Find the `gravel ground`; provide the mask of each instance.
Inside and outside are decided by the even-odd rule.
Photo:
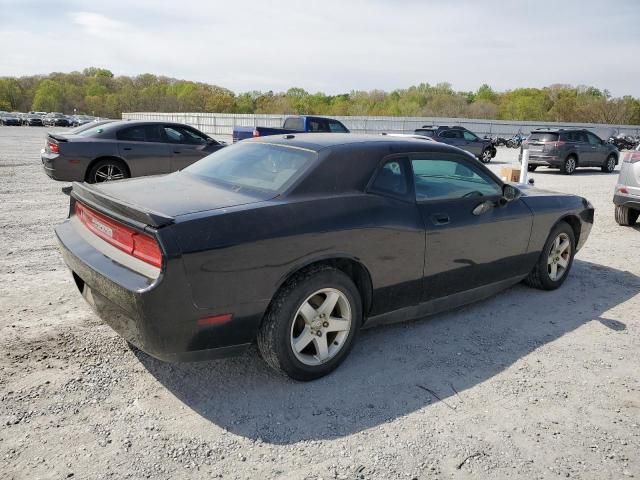
[[[42,171],[38,153],[44,142],[44,129],[0,126],[0,422],[0,478],[143,478],[316,479],[547,478],[616,479],[640,476],[640,323],[640,229],[616,226],[611,199],[616,176],[587,170],[568,177],[543,169],[533,175],[537,186],[587,196],[596,207],[596,223],[585,248],[578,254],[571,275],[560,290],[542,293],[519,285],[490,299],[456,311],[413,322],[364,331],[349,358],[334,374],[313,383],[298,383],[273,375],[254,352],[238,358],[194,364],[167,364],[128,349],[124,341],[98,320],[79,295],[59,255],[52,228],[66,217],[68,200]],[[491,166],[496,169],[515,160],[516,150],[501,150]]]

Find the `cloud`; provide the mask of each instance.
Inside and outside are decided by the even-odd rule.
[[[120,35],[124,34],[127,28],[126,24],[108,17],[102,14],[93,12],[72,12],[69,15],[73,22],[83,30],[86,34],[101,38],[111,38],[116,35]]]
[[[538,1],[524,0],[517,2],[460,0],[454,3],[425,0],[305,0],[304,4],[285,0],[245,0],[238,2],[135,0],[114,0],[88,3],[82,0],[10,1],[10,8],[0,0],[0,75],[19,75],[84,68],[93,65],[111,69],[116,74],[134,75],[147,72],[217,84],[238,92],[250,90],[283,90],[293,86],[334,94],[358,90],[403,88],[423,82],[450,82],[456,89],[475,90],[485,82],[500,90],[526,86],[542,86],[557,83],[586,84],[608,89],[615,95],[640,95],[640,83],[636,82],[635,54],[640,48],[640,32],[634,23],[640,14],[640,2],[629,0],[609,9],[599,0],[566,0],[551,7]],[[50,55],[51,46],[60,45],[59,54]],[[69,38],[60,44],[60,35]]]

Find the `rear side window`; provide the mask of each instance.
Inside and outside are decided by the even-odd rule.
[[[529,135],[528,141],[545,142],[554,142],[558,141],[559,136],[557,133],[539,132],[534,132]]]
[[[430,130],[424,129],[416,129],[414,132],[415,134],[423,136],[426,136],[431,138],[435,137],[436,133],[434,130],[428,129]]]
[[[125,128],[117,132],[116,136],[118,140],[127,141],[152,142],[164,142],[158,125],[140,125],[138,126]]]
[[[300,117],[290,117],[285,120],[283,127],[285,129],[295,130],[299,131],[303,131],[304,129],[304,123],[302,118]]]
[[[443,138],[456,139],[458,139],[463,138],[462,131],[456,130],[446,130],[442,132],[441,132],[439,136]]]
[[[312,151],[284,146],[259,143],[247,143],[241,142],[224,148],[206,157],[183,170],[189,173],[200,176],[219,184],[235,189],[243,187],[251,188],[273,193],[279,192],[302,174],[317,157],[316,153]]]
[[[380,193],[401,196],[406,195],[408,191],[407,180],[408,175],[405,170],[404,163],[397,159],[386,162],[382,168],[378,172],[374,181],[371,185],[371,190]]]

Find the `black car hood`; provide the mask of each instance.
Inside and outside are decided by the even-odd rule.
[[[560,192],[553,191],[540,189],[535,187],[528,184],[524,185],[519,183],[517,186],[518,190],[522,193],[522,196],[531,197],[538,196],[536,197],[543,196],[560,196],[571,195]]]
[[[274,194],[251,191],[242,191],[224,187],[184,172],[176,172],[172,174],[137,178],[113,182],[91,185],[92,189],[114,200],[143,210],[147,210],[174,217],[203,211],[234,207],[272,199]]]

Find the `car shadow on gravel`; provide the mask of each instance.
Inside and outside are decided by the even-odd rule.
[[[590,176],[601,176],[605,177],[611,175],[615,175],[619,174],[619,170],[615,170],[614,172],[610,173],[603,173],[599,167],[586,167],[577,169],[570,175],[583,177]],[[538,168],[533,172],[529,172],[529,176],[540,174],[547,175],[563,175],[559,169],[554,169],[543,167]]]
[[[277,375],[267,368],[254,351],[236,358],[208,362],[175,364],[161,362],[141,352],[135,353],[144,367],[181,401],[207,420],[238,435],[277,444],[289,444],[302,441],[338,438],[366,430],[442,401],[451,409],[464,408],[465,391],[491,378],[540,347],[590,322],[595,322],[612,335],[626,334],[624,321],[607,319],[609,310],[633,297],[640,289],[640,277],[631,273],[576,259],[571,275],[560,290],[545,292],[518,285],[492,298],[455,311],[412,322],[375,328],[362,331],[353,350],[341,367],[331,375],[311,383],[299,383]]]

